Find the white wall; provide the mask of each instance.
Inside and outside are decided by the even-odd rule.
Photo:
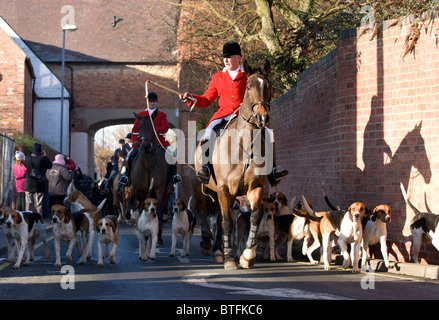
[[[71,159],[75,162],[78,167],[80,167],[82,172],[89,175],[93,178],[94,168],[94,161],[93,163],[94,155],[94,148],[89,147],[93,145],[93,138],[88,133],[82,132],[71,132],[71,146],[70,155]]]
[[[69,100],[65,99],[64,101],[63,116],[63,120],[62,151],[60,150],[60,146],[61,112],[60,114],[61,106],[61,99],[37,99],[34,104],[34,136],[44,142],[49,146],[56,150],[58,150],[62,153],[68,155],[69,153]]]

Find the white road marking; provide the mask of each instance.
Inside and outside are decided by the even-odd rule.
[[[252,295],[259,296],[266,296],[278,298],[308,299],[327,300],[350,300],[344,297],[324,293],[307,291],[291,288],[254,288],[240,287],[222,284],[214,281],[208,281],[210,277],[221,274],[215,273],[199,273],[197,274],[190,275],[183,277],[183,281],[195,285],[207,288],[228,290],[228,294]]]

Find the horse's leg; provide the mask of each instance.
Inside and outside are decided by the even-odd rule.
[[[159,223],[159,227],[157,243],[160,245],[163,245],[162,230],[163,232],[163,215],[164,211],[163,196],[162,197],[163,190],[159,189],[154,191],[157,196],[158,206],[157,215]]]
[[[207,214],[208,210],[205,197],[195,194],[196,199],[195,212],[197,216],[197,222],[201,227],[201,234],[202,240],[200,243],[200,252],[205,256],[210,256],[212,251],[212,246],[211,241],[214,237],[209,226]]]
[[[217,225],[214,246],[213,244],[214,259],[213,257],[214,262],[221,263],[225,262],[224,261],[223,250],[223,241],[222,220],[222,216],[221,214],[217,214],[217,219],[216,223]]]
[[[260,187],[255,189],[254,189],[247,193],[247,197],[250,203],[251,212],[250,219],[250,229],[248,239],[246,244],[246,248],[242,254],[240,258],[240,266],[243,268],[251,268],[254,264],[256,257],[257,237],[256,239],[258,229],[262,216],[262,202],[264,187]]]
[[[234,196],[230,195],[227,185],[220,188],[218,195],[218,200],[220,205],[222,217],[223,219],[222,224],[223,234],[224,256],[224,268],[230,270],[239,268],[237,264],[234,259],[232,241],[233,220],[231,216],[230,210],[233,202],[235,201]]]

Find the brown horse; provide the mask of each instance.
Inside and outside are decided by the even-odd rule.
[[[172,184],[168,178],[169,173],[169,169],[163,152],[157,141],[153,127],[152,121],[149,116],[142,117],[135,113],[134,114],[137,120],[139,120],[139,135],[141,143],[138,153],[132,164],[132,169],[130,175],[130,187],[133,192],[131,202],[141,204],[147,197],[152,182],[152,195],[158,202],[159,234],[159,239],[161,239],[161,235],[163,220],[163,214],[167,208],[167,202],[171,193]]]
[[[272,160],[272,152],[271,145],[266,145],[264,137],[265,127],[268,123],[271,94],[271,87],[268,75],[270,70],[270,65],[267,60],[262,69],[253,70],[245,60],[244,67],[248,77],[246,92],[238,114],[217,139],[211,138],[208,143],[198,144],[195,156],[195,166],[200,167],[203,153],[207,155],[206,150],[207,144],[211,157],[210,161],[213,171],[209,182],[206,186],[217,193],[218,200],[222,216],[222,223],[224,246],[224,269],[234,269],[239,268],[234,259],[232,239],[232,233],[233,223],[231,215],[231,208],[237,196],[246,195],[249,201],[251,212],[249,237],[246,244],[246,248],[240,258],[239,265],[244,268],[252,267],[256,258],[256,235],[262,214],[262,202],[267,174],[271,173],[272,163],[266,159]]]

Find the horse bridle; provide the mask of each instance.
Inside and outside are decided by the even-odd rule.
[[[153,142],[153,138],[149,137],[141,137],[140,140],[142,143],[145,139],[146,140],[152,143]]]
[[[256,127],[256,124],[251,121],[252,118],[256,118],[257,117],[257,113],[259,109],[261,106],[270,108],[270,102],[267,102],[263,100],[262,101],[258,101],[253,103],[251,103],[250,107],[251,113],[249,117],[247,119],[245,118],[244,117],[240,111],[240,114],[241,118],[253,126]],[[255,112],[254,108],[257,104],[258,106],[258,107]],[[247,89],[247,93],[250,99],[250,95]]]
[[[257,113],[259,109],[261,106],[270,108],[270,102],[267,102],[263,100],[261,101],[259,101],[251,103],[250,108],[251,113],[249,117],[247,119],[245,118],[244,117],[240,111],[240,114],[241,118],[254,127],[258,126],[250,120],[253,118],[256,119],[257,117]],[[246,91],[250,101],[251,101],[250,91],[247,85],[247,89]],[[257,104],[258,107],[255,112],[254,108]]]

